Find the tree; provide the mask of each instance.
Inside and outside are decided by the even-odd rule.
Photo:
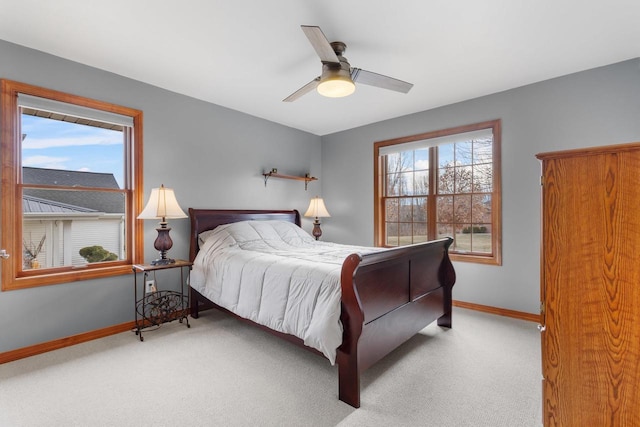
[[[79,254],[89,263],[109,261],[113,261],[118,259],[117,254],[108,251],[101,246],[96,245],[94,246],[85,247],[79,250]]]
[[[458,234],[465,226],[491,224],[492,176],[492,138],[455,142],[449,145],[442,145],[428,151],[424,148],[388,154],[386,158],[386,171],[385,186],[386,202],[385,211],[387,227],[391,227],[391,223],[396,223],[398,227],[386,229],[389,235],[411,236],[426,226],[427,197],[435,197],[436,205],[436,216],[439,229],[436,234]],[[437,170],[431,170],[428,165],[430,154],[437,154]],[[437,189],[430,189],[429,173],[437,173]]]
[[[465,224],[491,222],[492,163],[492,139],[479,139],[460,143],[455,143],[454,148],[455,154],[452,159],[445,164],[440,166],[438,178],[438,194],[442,197],[438,198],[438,210],[437,214],[438,222],[458,225]]]

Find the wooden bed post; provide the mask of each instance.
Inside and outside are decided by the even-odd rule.
[[[360,408],[360,373],[357,361],[357,354],[352,357],[341,358],[338,362],[339,386],[339,400],[344,402],[355,408]]]
[[[454,268],[449,258],[448,249],[454,239],[449,239],[449,243],[446,245],[446,249],[444,253],[444,258],[440,265],[438,273],[438,281],[442,284],[444,291],[444,304],[445,312],[437,321],[438,326],[450,328],[452,327],[452,289],[456,280],[456,276]]]
[[[358,254],[352,254],[344,261],[341,273],[342,306],[341,319],[343,327],[343,344],[338,348],[337,357],[339,380],[339,399],[344,402],[356,408],[360,408],[360,373],[358,349],[358,344],[364,321],[364,315],[353,283],[354,273],[362,259]]]
[[[198,294],[193,288],[189,287],[190,293],[189,299],[190,303],[190,314],[192,318],[197,319],[199,316],[199,298]]]

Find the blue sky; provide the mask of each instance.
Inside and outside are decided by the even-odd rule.
[[[26,115],[22,115],[22,134],[27,134],[22,143],[22,165],[26,166],[44,168],[107,173],[113,173],[121,188],[124,182],[123,169],[124,150],[122,132],[54,120]]]

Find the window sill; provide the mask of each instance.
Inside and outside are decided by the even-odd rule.
[[[2,286],[2,291],[16,290],[51,285],[61,284],[79,281],[95,279],[114,276],[118,276],[132,273],[132,264],[120,264],[115,266],[92,268],[87,268],[84,270],[75,269],[56,273],[49,272],[37,275],[30,274],[29,276],[12,278],[14,280],[3,281]]]
[[[472,255],[453,253],[450,252],[449,255],[451,261],[466,262],[481,264],[502,266],[501,257],[497,256],[488,256]]]

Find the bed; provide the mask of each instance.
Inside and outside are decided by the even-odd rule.
[[[448,255],[451,237],[418,244],[390,249],[373,248],[358,250],[345,256],[337,266],[326,267],[337,275],[338,286],[337,315],[340,332],[335,351],[335,362],[338,366],[338,396],[340,400],[356,408],[360,407],[360,374],[435,320],[439,326],[450,328],[452,324],[452,288],[455,282],[455,272]],[[252,221],[266,221],[277,224],[284,222],[301,226],[300,213],[295,210],[217,210],[188,208],[191,223],[190,242],[190,260],[195,262],[191,280],[204,275],[195,261],[202,262],[205,252],[197,259],[201,246],[210,251],[212,244],[203,239],[215,229],[226,232],[248,224],[267,225]],[[286,328],[268,327],[247,316],[241,316],[222,304],[213,302],[202,288],[192,283],[190,287],[190,314],[197,319],[200,311],[209,308],[217,308],[314,352],[328,357],[326,352],[305,344],[307,338],[288,333]]]

